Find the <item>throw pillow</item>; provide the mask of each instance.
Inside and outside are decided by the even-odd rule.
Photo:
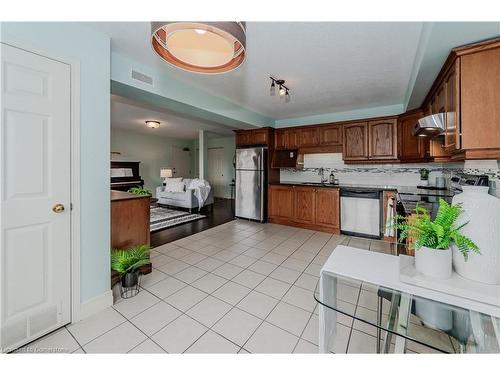
[[[167,192],[184,192],[185,190],[185,184],[183,180],[183,178],[167,178],[165,182],[166,183],[165,190]]]

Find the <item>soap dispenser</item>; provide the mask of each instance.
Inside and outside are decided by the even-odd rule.
[[[330,184],[334,184],[335,182],[335,177],[332,171],[329,176],[329,182]]]

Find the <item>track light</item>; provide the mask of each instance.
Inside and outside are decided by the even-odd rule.
[[[272,77],[270,77],[271,81],[270,93],[271,97],[276,95],[276,86],[278,86],[278,94],[281,100],[282,99],[284,98],[287,104],[290,100],[289,88],[284,85],[285,81],[285,80],[280,79],[276,79]]]

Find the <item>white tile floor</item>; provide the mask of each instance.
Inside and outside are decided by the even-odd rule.
[[[313,353],[318,352],[318,310],[313,294],[322,265],[338,244],[351,242],[356,246],[369,249],[372,241],[271,224],[263,224],[236,220],[152,250],[153,272],[142,279],[143,290],[134,298],[117,301],[114,306],[78,323],[67,326],[29,345],[30,348],[61,348],[61,352],[114,353],[160,353],[248,353]],[[334,352],[349,353],[375,352],[375,333],[371,327],[353,323],[352,319],[339,314],[338,333],[334,348]],[[341,284],[338,295],[353,312],[359,307],[358,314],[372,314],[376,304],[375,294],[368,288]],[[381,247],[380,243],[373,242],[373,246]]]

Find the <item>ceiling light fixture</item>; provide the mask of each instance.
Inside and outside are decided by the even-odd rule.
[[[290,92],[289,94],[290,89],[286,86],[285,85],[285,80],[279,79],[273,78],[275,77],[270,76],[271,82],[270,94],[271,96],[275,96],[276,92],[276,86],[278,86],[278,92],[280,99],[284,98],[286,103],[290,103]]]
[[[244,22],[151,22],[151,43],[154,50],[161,58],[171,65],[190,72],[212,74],[226,73],[237,68],[244,62],[246,54],[246,31]]]
[[[160,123],[159,121],[149,120],[147,121],[145,121],[145,123],[147,127],[152,129],[156,129],[160,127]]]

